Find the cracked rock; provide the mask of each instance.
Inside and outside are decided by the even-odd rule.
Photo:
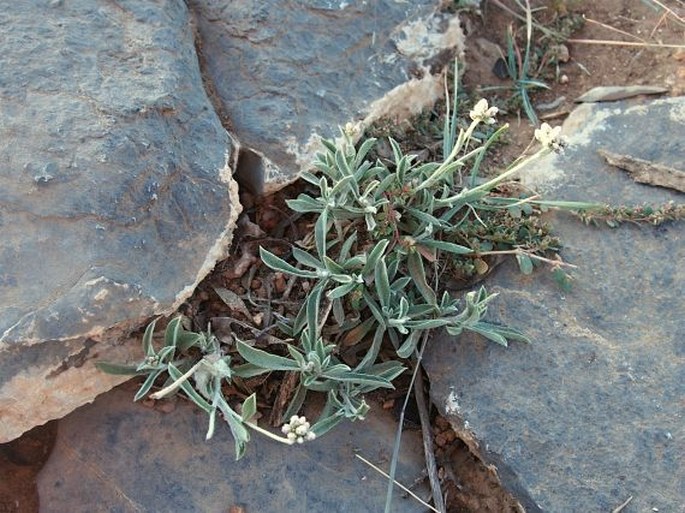
[[[187,7],[182,0],[167,0],[152,3],[135,0],[50,2],[34,0],[7,3],[0,14],[3,48],[0,58],[0,217],[0,406],[0,443],[15,438],[29,428],[65,414],[123,380],[94,370],[93,359],[127,360],[136,344],[124,344],[128,334],[154,315],[172,313],[225,253],[240,208],[231,169],[237,153],[204,91]]]
[[[387,0],[370,2],[271,0],[228,3],[222,0],[191,0],[201,44],[205,75],[212,85],[218,110],[226,116],[236,136],[246,148],[241,157],[236,177],[256,193],[271,193],[294,181],[299,172],[309,167],[319,146],[320,137],[338,137],[338,127],[352,121],[365,126],[381,117],[403,119],[432,105],[443,93],[440,72],[463,47],[463,36],[457,17],[438,11],[441,2],[433,0],[402,2]]]
[[[431,379],[431,396],[474,450],[497,471],[504,486],[517,497],[527,512],[612,511],[631,496],[630,511],[680,511],[683,501],[685,438],[684,408],[685,306],[682,295],[685,288],[685,230],[682,222],[655,227],[625,225],[616,229],[589,227],[568,215],[556,214],[554,222],[564,246],[563,259],[576,265],[573,291],[565,294],[542,268],[532,276],[522,276],[510,261],[489,280],[489,289],[500,294],[489,310],[489,320],[523,329],[533,341],[532,345],[514,344],[507,349],[467,333],[456,339],[442,334],[429,343],[424,362]],[[671,135],[685,133],[685,98],[674,98],[643,104],[628,103],[584,105],[575,110],[563,127],[570,144],[564,155],[551,155],[522,172],[522,182],[543,192],[546,198],[630,205],[658,205],[671,200],[682,203],[682,194],[635,183],[624,173],[607,165],[596,151],[603,149],[684,169],[682,139]]]

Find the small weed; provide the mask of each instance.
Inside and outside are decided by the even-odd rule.
[[[455,336],[468,329],[504,346],[511,340],[527,341],[523,334],[512,328],[492,324],[482,319],[495,296],[482,287],[459,298],[452,297],[443,285],[443,272],[459,270],[465,277],[481,272],[489,254],[512,253],[525,273],[532,272],[533,262],[551,262],[556,269],[563,264],[543,256],[560,248],[545,225],[536,218],[543,205],[504,197],[497,191],[516,171],[552,148],[558,141],[550,139],[538,153],[521,161],[497,177],[472,187],[463,187],[461,177],[476,178],[478,166],[487,145],[473,138],[477,126],[492,126],[497,109],[480,100],[471,111],[469,125],[456,131],[456,111],[445,118],[443,151],[447,154],[442,161],[418,164],[391,139],[394,158],[390,165],[365,159],[377,140],[368,138],[357,147],[353,141],[359,134],[349,125],[337,141],[322,141],[325,149],[314,164],[320,175],[305,172],[301,177],[317,191],[288,201],[290,209],[312,217],[313,232],[293,247],[287,260],[261,248],[262,262],[275,271],[309,280],[313,285],[296,318],[282,320],[277,326],[290,341],[281,352],[268,351],[237,339],[230,347],[223,346],[210,331],[197,333],[185,329],[180,316],[167,325],[161,347],[153,345],[155,322],[150,323],[143,337],[144,360],[135,366],[99,364],[103,371],[147,376],[134,400],[142,399],[163,376],[167,377],[162,389],[150,395],[157,400],[180,390],[209,415],[207,438],[213,436],[217,414],[224,418],[234,437],[237,457],[241,457],[253,430],[286,443],[302,442],[320,436],[345,419],[362,420],[369,409],[363,395],[379,388],[392,388],[392,381],[405,370],[403,360],[416,358],[420,343],[432,329],[443,328]],[[295,373],[299,379],[285,416],[291,420],[284,426],[284,438],[256,425],[256,397],[253,393],[239,405],[230,403],[223,390],[232,380],[283,371]],[[324,393],[327,401],[317,421],[312,423],[297,415],[309,393]],[[343,360],[340,347],[363,346],[363,357]],[[389,341],[397,358],[379,361],[380,348]],[[492,141],[504,127],[491,134]]]
[[[502,255],[515,258],[522,274],[531,274],[536,266],[547,265],[563,289],[570,286],[569,266],[559,256],[561,245],[541,215],[550,208],[574,212],[588,223],[603,221],[613,227],[622,222],[648,222],[654,224],[685,217],[684,207],[670,204],[657,209],[613,207],[581,202],[546,201],[525,193],[512,179],[518,171],[545,154],[565,149],[559,130],[544,123],[534,134],[541,146],[536,153],[519,159],[497,177],[485,180],[478,171],[485,152],[507,127],[495,128],[497,109],[482,98],[471,109],[466,123],[458,117],[456,100],[452,104],[447,96],[442,137],[442,160],[419,162],[414,155],[405,154],[397,141],[390,138],[391,160],[367,159],[378,140],[361,137],[354,125],[347,125],[337,140],[322,141],[323,148],[313,165],[316,171],[301,174],[310,189],[287,202],[291,210],[311,221],[311,232],[280,256],[260,247],[262,264],[277,272],[309,281],[308,293],[295,318],[279,318],[276,327],[286,340],[282,344],[264,345],[242,341],[234,334],[231,343],[222,343],[210,331],[196,332],[185,329],[183,317],[174,318],[166,327],[161,345],[153,342],[156,320],[147,327],[142,342],[145,357],[137,365],[98,364],[104,372],[146,376],[134,400],[143,398],[164,379],[161,389],[149,395],[156,400],[181,391],[208,415],[207,440],[214,435],[217,414],[227,423],[235,442],[236,459],[243,456],[252,431],[287,444],[304,443],[322,435],[345,420],[364,420],[369,408],[364,395],[380,388],[393,388],[393,381],[411,366],[414,380],[431,331],[442,328],[453,337],[469,330],[505,347],[511,341],[529,341],[523,333],[514,328],[485,321],[486,310],[495,297],[483,287],[473,288],[473,280],[485,275]],[[228,388],[235,381],[275,372],[285,372],[298,378],[284,415],[288,420],[277,434],[258,425],[256,393],[236,403]],[[327,400],[317,419],[311,422],[300,414],[310,394],[323,394]],[[474,289],[457,298],[449,292],[466,287]],[[394,455],[391,468],[391,483],[397,459]],[[451,98],[458,97],[456,85]],[[394,448],[399,450],[399,433]]]

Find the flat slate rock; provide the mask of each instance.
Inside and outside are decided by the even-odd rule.
[[[544,269],[525,277],[511,264],[504,264],[490,280],[489,290],[500,293],[489,311],[490,320],[524,329],[534,341],[533,345],[515,344],[507,349],[473,336],[437,336],[427,350],[425,362],[430,377],[433,400],[487,463],[494,465],[505,487],[514,494],[528,512],[610,512],[632,497],[623,513],[682,511],[685,495],[685,364],[685,226],[678,222],[657,227],[624,225],[618,229],[587,227],[568,215],[558,214],[553,218],[564,246],[563,259],[578,266],[572,291],[564,294]],[[544,193],[546,198],[631,204],[683,202],[683,196],[668,190],[636,184],[625,173],[606,164],[596,151],[603,149],[680,169],[685,165],[685,117],[685,98],[673,98],[644,103],[586,104],[575,110],[563,127],[571,144],[563,156],[550,155],[522,172],[522,181]]]
[[[317,512],[343,512],[358,513],[383,511],[387,481],[355,457],[355,452],[388,471],[396,423],[391,414],[374,405],[366,421],[342,424],[321,438],[300,446],[286,446],[254,433],[244,457],[236,463],[229,431],[224,422],[218,422],[214,438],[208,442],[204,440],[207,424],[207,416],[187,401],[179,400],[174,411],[166,414],[131,401],[137,387],[127,383],[98,398],[93,404],[85,406],[59,421],[57,441],[49,460],[37,478],[41,513],[80,511],[96,513],[224,512],[233,511],[231,507],[243,507],[246,513]],[[397,479],[404,484],[413,484],[424,468],[420,431],[405,431]],[[424,506],[396,491],[392,512],[405,513],[426,511]],[[413,491],[425,499],[431,493],[422,485]]]
[[[227,2],[223,0],[191,0],[190,4],[196,15],[198,37],[201,42],[205,76],[211,82],[217,108],[227,119],[238,139],[245,145],[237,175],[242,183],[258,192],[272,192],[294,181],[300,171],[309,167],[323,137],[339,137],[338,127],[350,122],[360,122],[364,126],[384,115],[400,120],[431,105],[442,95],[444,86],[440,74],[445,65],[450,65],[455,54],[463,50],[463,37],[458,18],[453,14],[438,12],[442,2],[434,0],[353,2],[336,0],[268,0],[256,2]]]
[[[66,414],[122,380],[102,374],[92,366],[92,358],[123,360],[132,346],[116,346],[120,339],[151,316],[174,311],[225,253],[240,208],[230,165],[236,153],[204,90],[189,13],[183,0],[165,0],[160,2],[71,0],[7,2],[0,13],[1,52],[0,65],[0,279],[0,442],[10,440],[33,426]]]

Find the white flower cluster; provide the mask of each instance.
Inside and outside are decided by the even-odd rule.
[[[307,441],[315,440],[316,436],[314,432],[310,431],[310,424],[304,416],[298,417],[297,415],[293,415],[288,423],[285,423],[280,430],[285,434],[289,444],[293,444],[296,443],[301,444]]]
[[[562,153],[567,144],[561,135],[561,126],[552,127],[547,123],[542,123],[539,129],[535,129],[535,137],[542,145],[558,153]]]
[[[499,111],[498,107],[489,107],[487,100],[483,98],[484,99],[479,100],[469,114],[470,117],[473,121],[480,122],[490,125],[495,123],[496,121],[494,118]]]

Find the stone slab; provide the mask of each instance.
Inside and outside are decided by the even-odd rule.
[[[165,0],[158,2],[86,0],[31,0],[7,3],[0,12],[1,51],[0,56],[0,270],[0,442],[10,440],[31,427],[64,415],[122,380],[101,374],[91,365],[94,358],[125,360],[132,346],[118,345],[131,329],[137,328],[150,316],[174,311],[225,253],[240,208],[231,170],[237,151],[204,91],[188,10],[183,0]]]
[[[207,424],[207,416],[187,401],[177,401],[175,410],[166,414],[131,401],[137,387],[128,383],[111,391],[59,421],[58,434],[53,453],[37,479],[41,513],[62,513],[66,511],[97,513],[104,512],[229,512],[232,506],[242,506],[246,513],[315,512],[383,512],[387,481],[355,457],[355,452],[388,470],[396,424],[392,416],[375,404],[366,421],[342,424],[320,439],[298,446],[286,446],[254,433],[244,457],[236,463],[229,431],[224,422],[218,422],[214,438],[208,442],[204,440]],[[411,484],[421,475],[423,467],[422,443],[418,430],[403,433],[402,455],[398,469],[398,481]],[[394,496],[393,512],[405,513],[426,511],[415,499],[401,497],[401,491]],[[413,490],[425,499],[430,493],[426,486]]]
[[[558,214],[553,218],[564,246],[563,259],[578,266],[572,292],[562,292],[544,269],[525,277],[512,265],[504,264],[489,281],[488,289],[499,294],[488,314],[491,320],[523,329],[534,341],[533,345],[515,344],[507,349],[473,336],[435,336],[424,361],[431,381],[431,397],[484,460],[495,467],[505,487],[515,495],[528,512],[612,511],[632,496],[623,513],[682,511],[685,495],[685,301],[685,227],[682,222],[658,227],[625,225],[617,229],[587,227],[568,215]],[[543,192],[546,198],[632,204],[659,204],[671,200],[682,203],[683,196],[667,190],[634,183],[623,171],[608,166],[597,153],[600,148],[685,170],[685,98],[672,98],[645,103],[627,102],[586,105],[575,110],[563,127],[571,145],[563,156],[552,155],[522,172],[522,182]]]
[[[201,42],[205,76],[211,82],[217,108],[226,118],[237,137],[245,147],[237,174],[242,183],[258,192],[270,193],[294,181],[300,171],[309,168],[320,145],[319,138],[339,136],[338,127],[352,121],[365,126],[380,117],[405,118],[431,105],[442,95],[444,88],[440,73],[463,48],[463,35],[456,15],[439,12],[442,2],[434,0],[356,2],[324,0],[266,0],[228,3],[222,0],[192,0],[190,4],[196,16],[198,38]]]

